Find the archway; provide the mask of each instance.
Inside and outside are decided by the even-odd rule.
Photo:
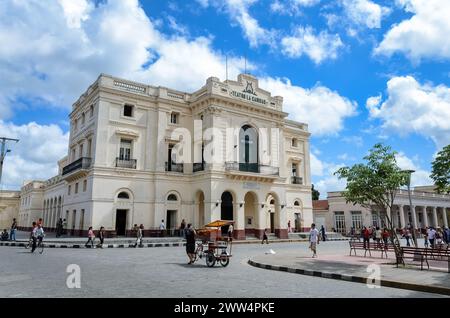
[[[181,210],[180,202],[181,204],[181,199],[178,193],[174,191],[170,191],[166,196],[166,214],[165,218],[166,232],[171,236],[175,235],[176,230],[181,221],[179,213]]]
[[[258,200],[256,194],[253,192],[247,192],[244,198],[244,206],[245,228],[245,235],[255,234],[256,223],[257,219],[258,212],[257,205]]]
[[[249,125],[245,125],[240,129],[239,136],[239,170],[242,171],[255,172],[259,172],[258,159],[258,135],[257,130]]]
[[[196,195],[197,209],[197,217],[196,219],[198,223],[198,224],[194,225],[199,228],[204,226],[205,224],[205,213],[204,208],[205,210],[204,203],[204,195],[203,191],[198,191]]]
[[[221,219],[224,220],[234,220],[233,215],[233,198],[232,194],[228,191],[226,191],[222,193],[221,200]],[[228,228],[227,226],[223,227],[222,228],[222,232],[225,233],[227,232]]]

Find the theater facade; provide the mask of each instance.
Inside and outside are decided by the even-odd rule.
[[[28,228],[32,222],[42,216],[46,230],[55,230],[58,218],[66,219],[69,232],[73,235],[85,235],[90,225],[97,229],[102,225],[112,235],[128,235],[134,224],[143,224],[147,235],[154,235],[163,219],[170,233],[179,227],[182,219],[198,228],[216,219],[235,220],[234,237],[240,239],[252,236],[261,237],[265,229],[281,238],[287,238],[289,221],[294,231],[308,231],[313,220],[311,194],[309,134],[307,124],[287,119],[288,114],[283,111],[283,99],[259,87],[258,79],[248,74],[240,74],[236,80],[221,81],[214,77],[208,78],[204,86],[191,94],[167,88],[150,86],[102,74],[73,105],[70,115],[70,139],[66,156],[58,162],[59,174],[46,181],[31,181],[21,188],[21,202],[18,221],[21,228]]]

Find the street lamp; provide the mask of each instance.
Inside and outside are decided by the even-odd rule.
[[[413,210],[412,204],[410,187],[411,179],[411,174],[415,172],[415,170],[404,170],[402,171],[408,174],[408,180],[407,184],[408,190],[409,203],[410,207],[410,211],[412,218],[412,225],[413,227],[412,232],[413,240],[416,248],[418,246],[417,243],[416,232],[415,234],[416,228],[416,224],[415,209]]]

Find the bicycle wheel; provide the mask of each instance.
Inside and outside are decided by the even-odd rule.
[[[25,243],[25,247],[24,245],[25,249],[28,249],[30,246],[30,242]]]
[[[39,253],[42,254],[44,250],[44,243],[42,242],[40,242],[38,248]]]
[[[221,255],[219,261],[222,266],[225,267],[229,264],[229,258],[227,252],[223,251]]]
[[[206,256],[206,264],[208,267],[212,267],[214,266],[216,262],[216,258],[213,252],[208,252]]]

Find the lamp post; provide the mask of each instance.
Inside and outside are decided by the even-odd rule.
[[[5,158],[8,152],[9,154],[10,150],[11,149],[7,149],[7,147],[6,143],[9,141],[13,141],[17,143],[20,140],[16,139],[8,138],[4,137],[0,137],[0,184],[1,182],[2,173],[3,163]]]
[[[416,248],[418,246],[417,243],[417,239],[415,231],[416,231],[416,224],[415,219],[416,221],[415,215],[412,214],[415,213],[415,208],[413,212],[411,193],[410,188],[411,178],[411,174],[415,172],[415,170],[404,170],[402,171],[408,174],[408,181],[407,185],[408,189],[408,193],[410,209],[410,212],[412,216],[412,225],[413,227],[412,232],[413,240]]]

